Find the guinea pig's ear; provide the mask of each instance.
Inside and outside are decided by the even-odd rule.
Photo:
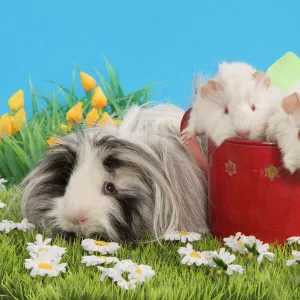
[[[222,84],[217,81],[213,80],[209,80],[208,79],[207,84],[210,89],[211,90],[215,92],[220,92],[224,91],[224,86]]]
[[[206,98],[210,96],[213,93],[219,92],[223,92],[224,90],[224,86],[220,83],[214,80],[208,80],[207,83],[200,88],[200,96],[204,98],[206,97]]]
[[[295,111],[300,110],[300,95],[297,93],[295,92],[291,94],[283,99],[281,105],[284,111],[288,114],[293,114]]]
[[[266,74],[260,71],[255,71],[257,72],[254,72],[252,76],[253,76],[253,78],[257,83],[261,83],[267,88],[269,88],[271,85],[270,77]]]

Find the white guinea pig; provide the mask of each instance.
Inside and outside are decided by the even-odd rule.
[[[208,233],[207,216],[207,185],[205,176],[197,165],[191,153],[180,142],[180,125],[184,111],[173,105],[160,104],[150,108],[133,107],[126,114],[123,121],[119,127],[94,127],[64,136],[45,156],[24,181],[25,188],[22,200],[22,211],[24,216],[39,229],[54,235],[61,234],[67,237],[71,235],[99,235],[106,239],[118,241],[128,240],[133,241],[140,240],[147,235],[156,238],[171,230],[182,230]]]
[[[294,88],[287,92],[287,96],[284,97],[280,103],[277,109],[268,120],[268,125],[266,129],[266,137],[267,141],[277,143],[282,155],[283,166],[293,174],[296,170],[300,169],[300,82]]]
[[[206,134],[218,147],[228,138],[238,138],[256,140],[263,140],[265,137],[265,126],[273,105],[281,95],[280,91],[277,87],[271,86],[270,79],[267,74],[256,70],[249,65],[244,63],[235,62],[233,63],[223,63],[219,65],[218,72],[213,80],[208,80],[206,84],[202,85],[198,93],[195,98],[188,126],[183,133],[183,142],[188,143],[194,136]]]

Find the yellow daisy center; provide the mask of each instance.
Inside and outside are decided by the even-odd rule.
[[[96,257],[103,259],[107,259],[106,258],[105,256],[100,256],[102,255]]]
[[[139,267],[135,272],[138,274],[142,274],[142,271]]]
[[[194,252],[193,251],[190,255],[191,257],[196,258],[201,258],[201,257],[198,253]]]
[[[244,246],[244,243],[240,242],[236,242],[236,246],[240,247]]]
[[[42,269],[51,270],[53,269],[52,265],[47,263],[39,263],[38,266],[38,268]]]
[[[109,243],[102,241],[95,241],[95,244],[98,246],[108,246],[109,244]]]
[[[253,253],[249,253],[248,256],[249,259],[253,258]]]
[[[181,231],[177,233],[182,236],[186,236],[189,234],[187,232]]]
[[[38,248],[39,253],[41,251],[48,251],[48,248],[44,248],[46,247],[42,248]]]

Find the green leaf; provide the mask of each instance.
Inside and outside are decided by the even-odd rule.
[[[300,60],[298,56],[292,52],[288,52],[280,58],[268,68],[267,73],[270,77],[272,85],[276,86],[280,88],[282,92],[285,92],[292,88],[300,79]]]
[[[72,95],[72,92],[68,89],[63,86],[64,85],[59,84],[54,81],[50,80],[47,80],[47,82],[49,82],[55,85],[59,88],[66,100],[70,109],[73,106],[72,103],[72,102],[69,97],[65,96],[67,95],[65,94],[73,96]],[[75,100],[76,100],[77,103],[78,99],[75,95],[74,95],[73,95]]]
[[[36,96],[34,90],[32,82],[29,76],[30,95],[31,95],[32,104],[33,116],[37,114],[38,112],[38,105]]]

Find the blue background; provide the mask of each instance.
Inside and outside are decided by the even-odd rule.
[[[219,62],[223,60],[242,60],[252,64],[263,71],[286,52],[292,51],[300,55],[299,22],[300,0],[283,1],[269,0],[234,1],[230,0],[209,1],[183,0],[129,0],[125,1],[101,0],[53,0],[49,1],[31,0],[0,0],[0,52],[1,56],[0,87],[0,114],[8,110],[7,99],[20,88],[25,90],[26,108],[31,109],[28,80],[30,76],[36,88],[44,92],[55,91],[54,87],[44,81],[50,78],[70,88],[74,62],[89,74],[96,76],[95,69],[106,75],[105,65],[101,54],[105,55],[114,68],[118,71],[121,81],[127,93],[151,82],[161,82],[168,85],[154,98],[160,101],[169,100],[185,109],[190,105],[192,90],[192,75],[199,70],[206,75],[213,75]],[[84,94],[79,83],[77,87],[78,95]]]

